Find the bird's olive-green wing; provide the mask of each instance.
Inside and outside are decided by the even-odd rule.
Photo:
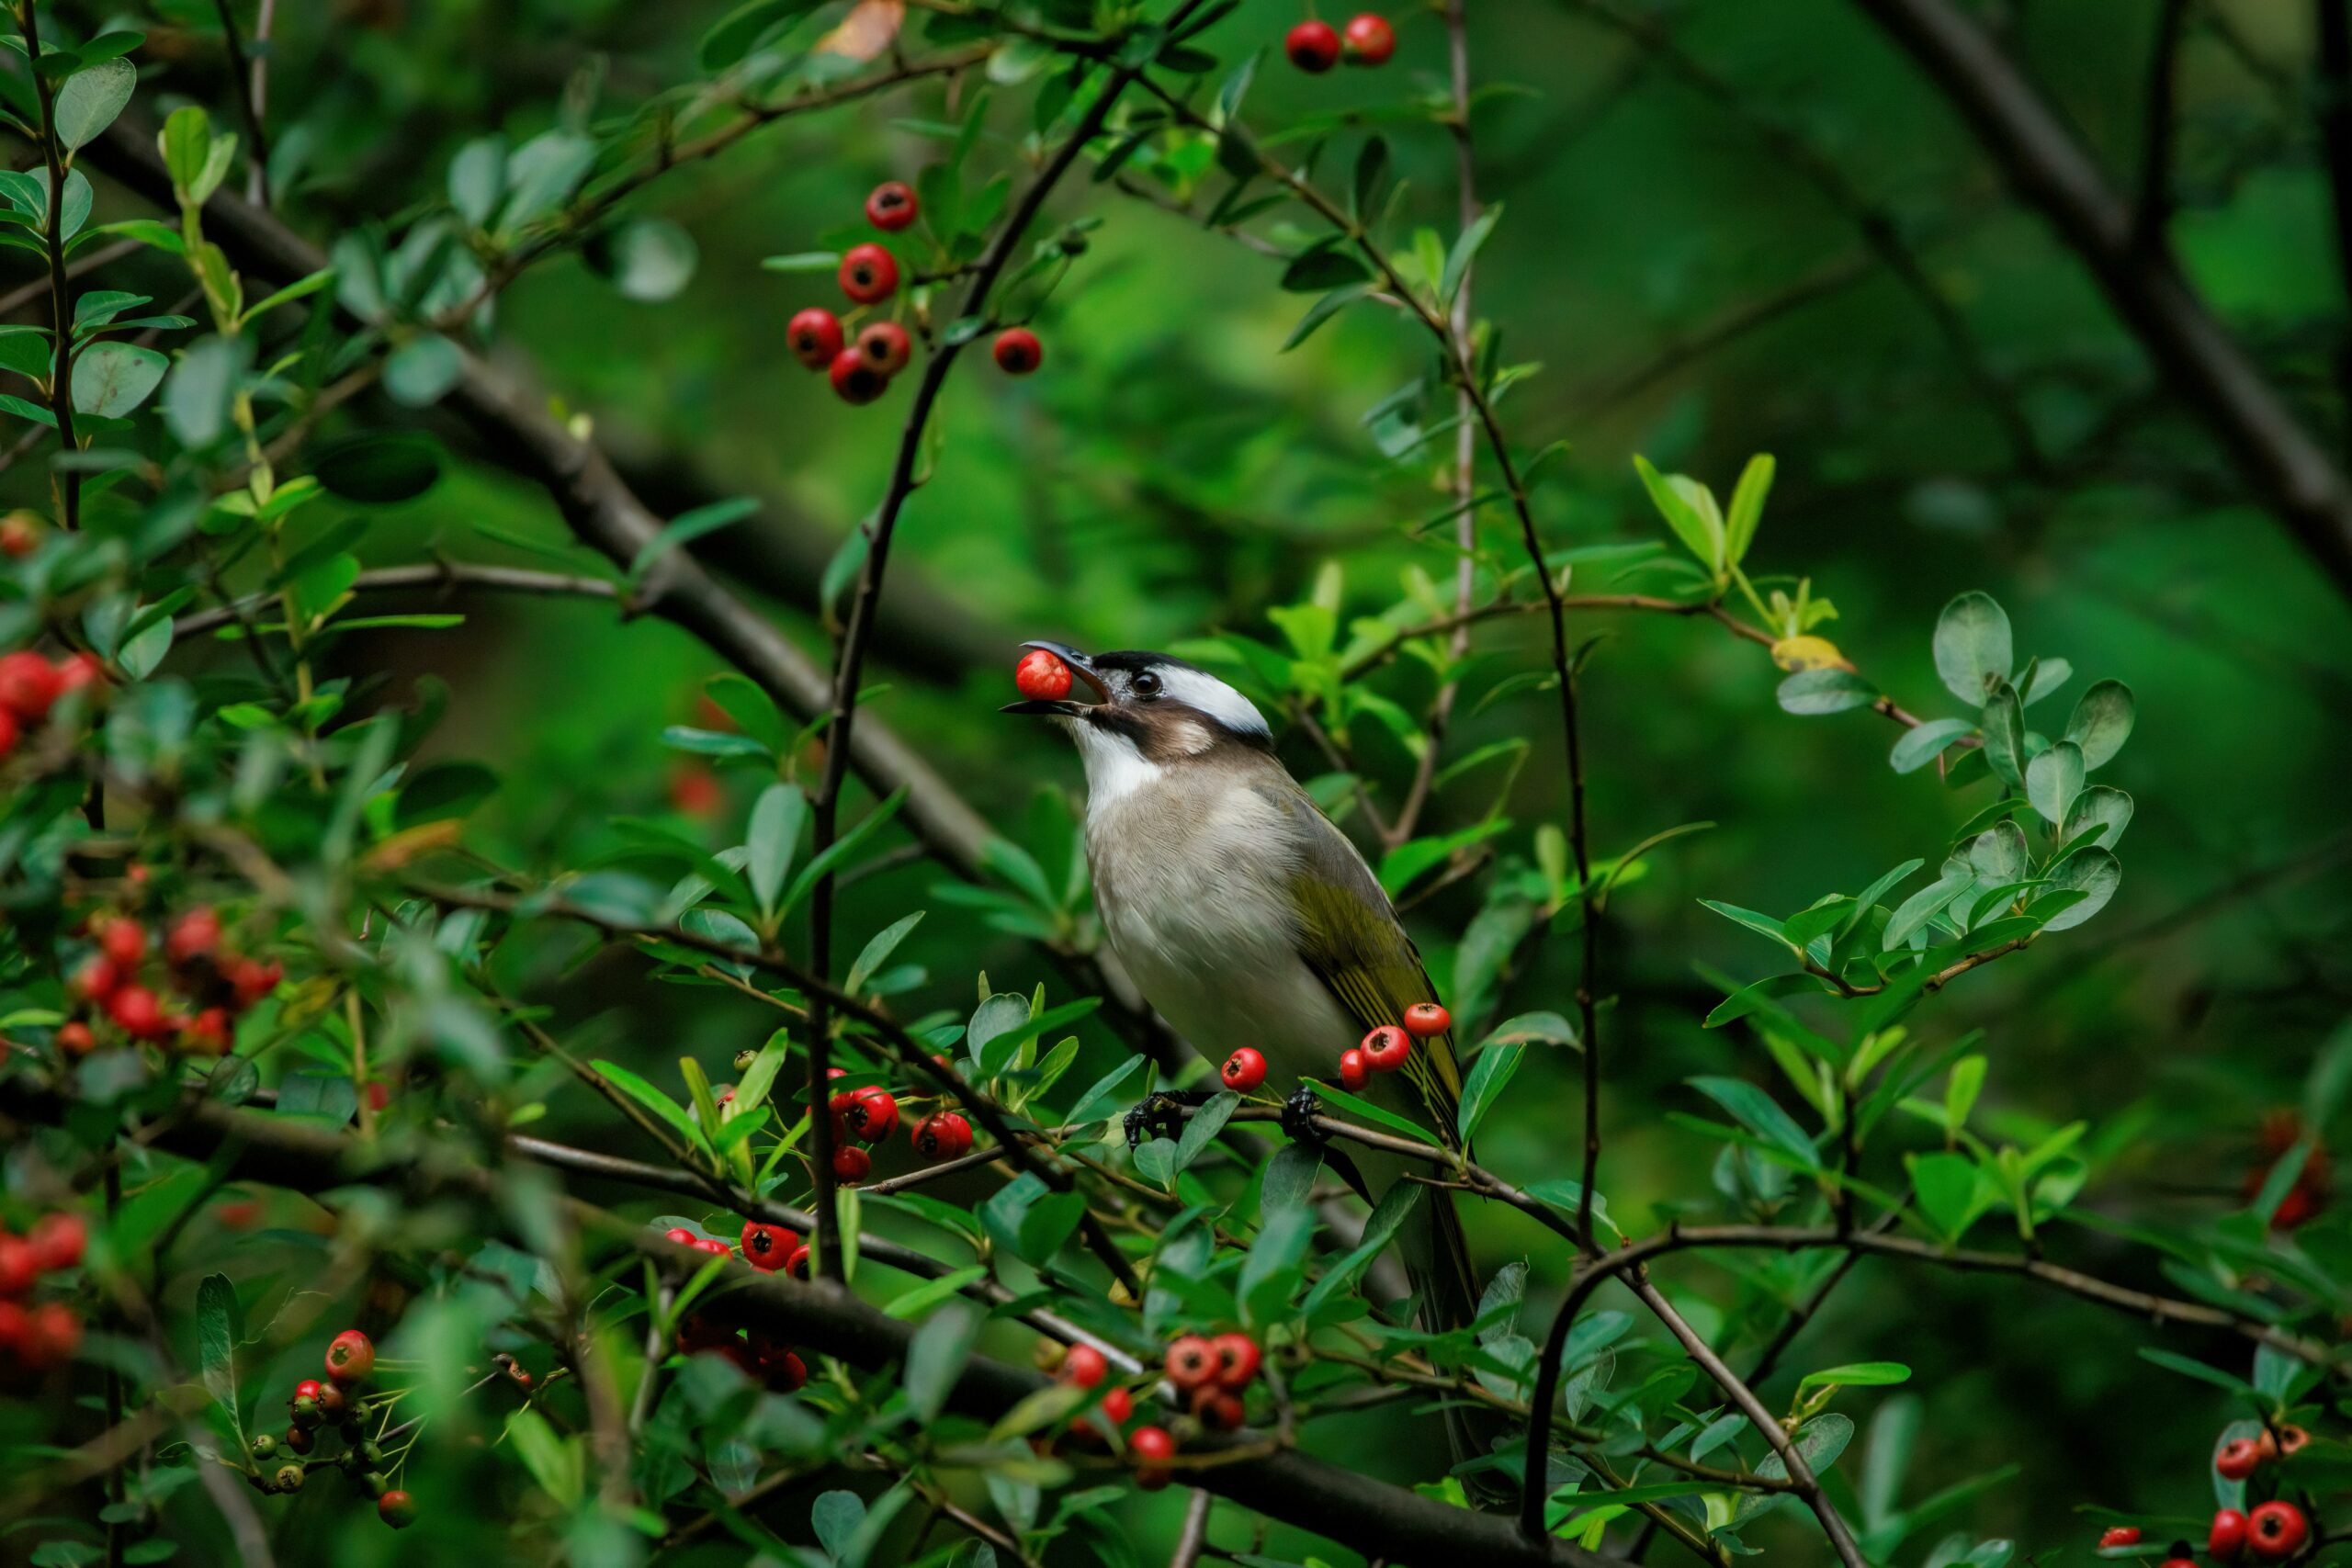
[[[1285,800],[1296,824],[1300,866],[1291,884],[1299,922],[1301,956],[1363,1030],[1400,1023],[1408,1007],[1438,998],[1419,955],[1374,874],[1346,837],[1301,792]],[[1454,1138],[1461,1078],[1449,1034],[1425,1041],[1409,1060],[1404,1073],[1424,1104],[1429,1123],[1451,1143]]]

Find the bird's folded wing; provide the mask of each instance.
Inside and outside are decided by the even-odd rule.
[[[1301,812],[1300,868],[1291,886],[1299,922],[1301,957],[1363,1030],[1401,1023],[1407,1008],[1438,998],[1420,958],[1370,868],[1345,836],[1301,794],[1295,802]],[[1407,1065],[1406,1075],[1423,1102],[1429,1122],[1450,1143],[1454,1139],[1461,1079],[1449,1035],[1424,1041]]]

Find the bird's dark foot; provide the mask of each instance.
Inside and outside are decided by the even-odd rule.
[[[1195,1089],[1192,1090],[1163,1090],[1155,1092],[1126,1112],[1123,1127],[1130,1149],[1150,1137],[1180,1138],[1184,1122],[1181,1110],[1204,1104],[1214,1091]]]
[[[1329,1135],[1315,1125],[1315,1118],[1323,1113],[1323,1104],[1311,1089],[1302,1085],[1283,1102],[1280,1124],[1285,1134],[1295,1142],[1320,1148],[1329,1144]]]

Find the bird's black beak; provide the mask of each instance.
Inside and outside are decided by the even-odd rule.
[[[1107,684],[1094,670],[1090,656],[1070,646],[1050,641],[1034,640],[1021,644],[1023,649],[1041,649],[1054,654],[1070,668],[1077,681],[1093,693],[1095,704],[1108,700]],[[1026,699],[1003,705],[1000,711],[1006,714],[1043,716],[1073,716],[1084,714],[1093,704],[1060,699]]]

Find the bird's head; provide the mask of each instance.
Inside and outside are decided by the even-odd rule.
[[[1050,652],[1069,666],[1076,681],[1071,698],[1024,700],[1005,705],[1002,712],[1049,718],[1073,737],[1087,769],[1091,794],[1095,800],[1136,787],[1170,768],[1249,753],[1270,754],[1273,741],[1265,718],[1250,700],[1225,682],[1182,659],[1149,651],[1116,651],[1091,656],[1064,644],[1032,640],[1022,647]],[[1083,690],[1092,701],[1073,701]]]

